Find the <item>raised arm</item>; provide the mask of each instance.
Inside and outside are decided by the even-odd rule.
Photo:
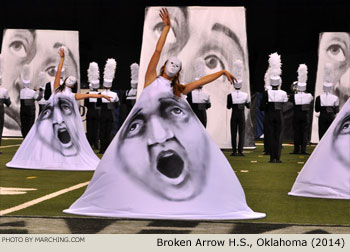
[[[78,100],[82,100],[88,98],[104,98],[108,100],[108,101],[112,101],[111,100],[112,97],[106,95],[98,94],[82,94],[78,93],[76,94],[75,95],[75,99]]]
[[[60,85],[60,80],[61,72],[63,65],[65,55],[64,54],[64,49],[62,48],[60,49],[59,50],[60,60],[59,64],[57,68],[57,71],[54,82],[54,90],[52,90],[52,92],[56,92],[55,91]]]
[[[205,76],[193,82],[189,83],[186,85],[184,90],[182,93],[186,95],[186,94],[199,87],[209,83],[215,80],[220,77],[220,76],[225,75],[230,83],[233,84],[233,81],[237,81],[235,77],[229,72],[225,70],[221,70],[221,71],[208,75]]]
[[[144,88],[148,86],[150,84],[156,79],[157,75],[156,68],[158,64],[162,50],[164,46],[168,33],[171,27],[170,16],[168,11],[166,8],[162,8],[159,14],[163,22],[164,27],[156,45],[155,51],[154,52],[149,63],[146,71],[145,78]]]

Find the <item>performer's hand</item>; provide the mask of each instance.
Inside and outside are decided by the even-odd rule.
[[[110,103],[112,101],[112,97],[105,95],[103,95],[103,98],[107,99]]]
[[[229,72],[225,70],[224,69],[224,73],[230,83],[233,84],[233,82],[237,82],[237,79]]]
[[[59,50],[59,54],[61,58],[64,58],[65,57],[64,50],[65,49],[61,48]]]
[[[168,11],[167,8],[162,8],[159,13],[160,16],[163,22],[164,26],[164,27],[168,26],[170,27],[171,25],[170,16]]]

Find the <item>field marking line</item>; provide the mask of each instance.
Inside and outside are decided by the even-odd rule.
[[[90,181],[88,181],[63,189],[58,191],[44,196],[38,198],[24,203],[14,207],[9,208],[4,210],[0,210],[0,216],[1,216],[17,211],[27,208],[34,205],[53,198],[65,193],[75,190],[88,185]]]
[[[16,147],[21,145],[19,144],[15,144],[17,145],[10,145],[0,146],[1,149],[5,148]]]

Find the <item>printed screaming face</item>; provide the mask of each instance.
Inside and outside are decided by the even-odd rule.
[[[4,33],[2,48],[2,52],[4,63],[3,87],[8,90],[12,103],[10,107],[5,109],[5,127],[9,130],[20,130],[20,118],[19,114],[20,106],[19,94],[22,87],[21,75],[24,64],[30,64],[30,87],[39,89],[39,72],[43,70],[46,74],[46,82],[54,80],[55,76],[55,70],[59,57],[57,52],[59,47],[63,45],[67,47],[69,52],[65,59],[65,63],[68,67],[65,72],[66,76],[72,75],[78,77],[79,71],[78,63],[79,58],[76,58],[78,45],[78,32],[69,31],[41,30],[7,29]]]
[[[188,200],[198,195],[205,186],[206,179],[209,161],[209,152],[208,139],[205,132],[186,101],[182,99],[176,99],[172,93],[168,91],[161,91],[151,95],[149,90],[144,90],[139,100],[121,130],[118,141],[117,152],[117,157],[123,157],[118,160],[124,170],[132,179],[137,181],[157,195],[166,199],[176,201]]]
[[[61,94],[56,94],[55,96],[50,98],[49,102],[39,116],[37,124],[37,130],[39,137],[44,144],[51,148],[55,151],[60,152],[64,156],[74,156],[79,153],[78,134],[76,126],[80,122],[76,120],[81,120],[80,115],[75,112],[74,105],[75,101],[68,96]]]

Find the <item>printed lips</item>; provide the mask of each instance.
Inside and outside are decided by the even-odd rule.
[[[164,151],[160,152],[157,158],[157,167],[158,171],[169,178],[174,179],[179,177],[182,173],[184,169],[184,162],[182,158],[178,155],[178,153],[172,150],[166,150],[168,151]]]
[[[58,129],[58,139],[64,144],[66,144],[70,142],[71,140],[70,134],[69,133],[66,128],[62,128]]]

